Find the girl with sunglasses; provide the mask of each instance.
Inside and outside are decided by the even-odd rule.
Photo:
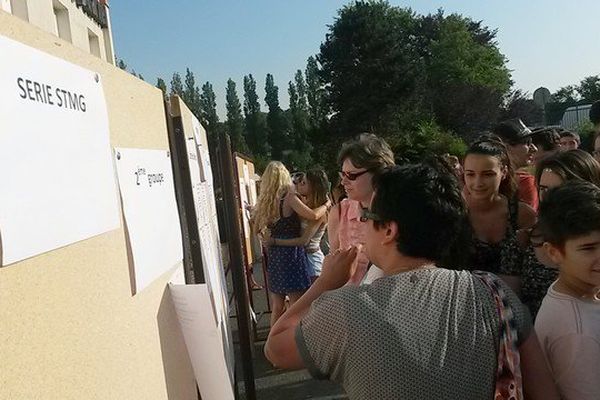
[[[373,176],[380,174],[386,167],[394,166],[394,155],[390,147],[383,139],[371,134],[362,134],[354,140],[344,143],[338,157],[338,162],[341,167],[340,176],[347,198],[336,204],[330,213],[328,224],[328,236],[332,253],[338,249],[344,249],[354,245],[361,245],[365,243],[365,235],[366,223],[361,220],[362,209],[367,208],[370,202],[374,191],[372,183]],[[358,256],[358,267],[349,282],[355,284],[361,283],[367,272],[369,261],[365,253],[361,250]]]
[[[297,195],[289,172],[281,162],[272,161],[267,166],[261,178],[260,192],[251,221],[254,232],[260,235],[267,234],[276,240],[294,238],[301,236],[301,217],[307,220],[318,221],[326,215],[328,204],[321,205],[315,211],[303,203]],[[271,321],[271,327],[283,313],[285,309],[285,298],[287,294],[291,306],[310,285],[307,257],[303,246],[283,246],[273,245],[268,247],[267,278],[272,310]]]

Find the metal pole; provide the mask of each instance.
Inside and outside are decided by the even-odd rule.
[[[251,323],[247,283],[241,237],[242,231],[240,220],[237,216],[239,207],[236,199],[233,160],[229,135],[221,134],[219,138],[221,169],[223,180],[222,190],[225,207],[228,215],[233,216],[227,220],[230,225],[228,241],[231,257],[230,261],[233,285],[236,301],[239,337],[246,398],[248,400],[256,400],[256,395],[252,357]]]

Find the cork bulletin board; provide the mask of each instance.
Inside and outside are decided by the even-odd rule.
[[[106,232],[11,264],[0,269],[0,323],[3,338],[0,342],[0,399],[197,399],[195,380],[183,339],[166,285],[170,277],[182,265],[175,265],[133,297],[131,289],[131,254],[125,225],[120,209],[120,227]],[[108,116],[111,147],[169,150],[166,120],[161,90],[7,13],[0,11],[0,35],[19,42],[99,74],[102,81]],[[31,114],[23,118],[36,118]],[[5,175],[11,171],[1,171]]]

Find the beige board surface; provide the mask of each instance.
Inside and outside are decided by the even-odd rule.
[[[0,363],[0,399],[20,400],[47,399],[197,399],[193,373],[166,284],[172,272],[164,274],[145,290],[134,297],[131,292],[128,249],[125,232],[122,228],[0,269]],[[7,13],[0,11],[0,34],[99,73],[102,77],[109,116],[111,146],[157,149],[168,149],[168,138],[161,92],[152,86]]]
[[[241,213],[241,220],[244,239],[246,261],[250,267],[258,257],[255,257],[253,249],[252,236],[254,236],[250,226],[249,215],[245,208],[245,201],[252,206],[256,205],[251,200],[251,194],[250,185],[254,185],[256,183],[250,179],[254,175],[249,173],[254,171],[253,163],[248,159],[237,154],[235,158],[239,192],[238,196]]]

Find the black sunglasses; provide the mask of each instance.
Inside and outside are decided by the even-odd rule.
[[[366,222],[369,220],[377,221],[381,221],[381,217],[380,217],[376,214],[372,212],[368,209],[364,208],[361,213],[360,220],[362,222]]]
[[[362,175],[372,170],[368,169],[360,172],[351,172],[339,171],[339,175],[341,179],[346,178],[351,181],[355,180]]]

